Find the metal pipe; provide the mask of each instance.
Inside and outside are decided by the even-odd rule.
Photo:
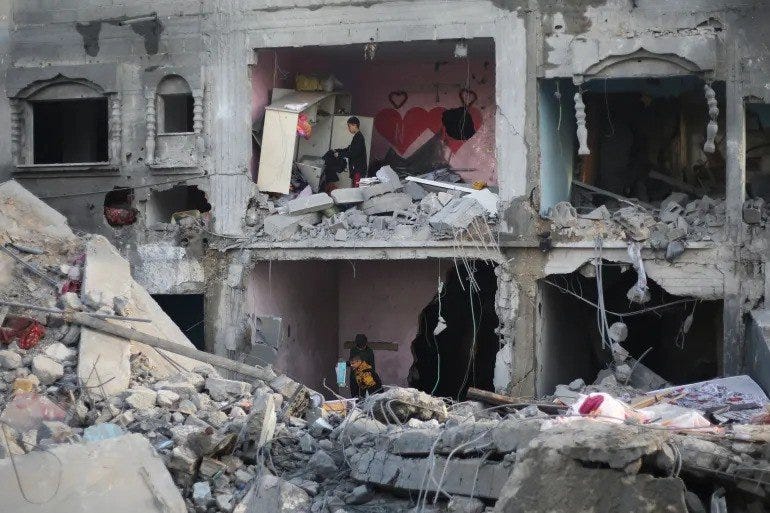
[[[61,316],[65,316],[72,313],[68,311],[50,307],[43,307],[35,305],[23,303],[17,303],[8,301],[0,300],[0,305],[22,308],[50,313]],[[114,319],[135,322],[141,322],[148,323],[152,322],[151,320],[142,318],[124,317],[116,315],[93,312],[77,312],[93,317],[100,318]]]

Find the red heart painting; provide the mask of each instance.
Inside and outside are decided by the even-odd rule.
[[[387,140],[398,154],[403,156],[412,144],[427,130],[437,134],[443,132],[442,115],[446,109],[442,107],[435,107],[428,111],[420,107],[413,107],[407,111],[403,117],[396,109],[388,108],[379,111],[374,118],[374,129]],[[453,154],[467,141],[457,140],[445,136],[445,142]],[[480,127],[482,122],[481,112],[475,108],[470,108],[469,112],[476,128]]]
[[[434,133],[438,133],[442,128],[441,115],[445,109],[440,107],[434,108],[429,111],[419,107],[415,107],[408,110],[403,117],[396,109],[383,109],[376,114],[374,121],[374,127],[393,147],[399,154],[403,154],[425,130],[430,130]]]

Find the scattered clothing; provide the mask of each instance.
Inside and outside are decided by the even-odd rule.
[[[353,368],[354,379],[358,389],[357,397],[362,397],[383,391],[381,379],[374,369],[367,362],[361,361],[360,364]],[[352,387],[352,380],[351,382],[351,389]]]

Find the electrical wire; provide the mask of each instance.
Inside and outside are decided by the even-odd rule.
[[[157,182],[150,184],[145,184],[129,186],[121,186],[110,189],[91,191],[87,191],[75,193],[70,193],[42,196],[37,196],[41,199],[48,199],[72,197],[103,194],[120,190],[131,190],[155,187],[156,186],[174,183],[182,183],[208,176],[204,173],[183,178],[178,178]]]

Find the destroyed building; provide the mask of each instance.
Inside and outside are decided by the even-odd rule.
[[[770,166],[767,47],[770,10],[761,0],[714,1],[614,0],[554,1],[440,0],[341,2],[238,0],[147,2],[76,0],[6,1],[0,9],[4,135],[0,135],[0,183],[13,180],[65,216],[74,232],[102,235],[128,264],[131,275],[197,349],[251,365],[268,365],[315,391],[349,395],[350,389],[335,385],[334,367],[360,332],[370,337],[383,382],[461,401],[470,387],[520,398],[557,395],[577,377],[590,384],[612,374],[649,390],[745,373],[770,392],[766,211]],[[360,187],[343,171],[334,189],[324,189],[323,155],[350,143],[346,120],[356,115],[366,145],[368,173]],[[620,329],[626,360],[615,356]]]

